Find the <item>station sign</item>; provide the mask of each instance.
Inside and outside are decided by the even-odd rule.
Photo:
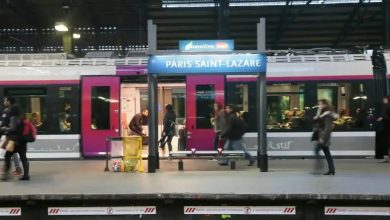
[[[179,50],[182,52],[206,52],[225,51],[233,51],[234,49],[234,40],[180,40],[179,43]]]
[[[111,215],[156,215],[156,206],[125,206],[121,207],[48,207],[48,215],[51,216],[91,216],[98,215],[96,216]]]
[[[243,215],[296,215],[296,206],[184,206],[184,214],[187,215]]]
[[[167,75],[196,74],[206,74],[204,75],[213,74],[233,74],[237,75],[242,74],[266,73],[266,56],[263,54],[216,54],[213,55],[210,54],[206,55],[154,55],[149,58],[148,67],[148,74]]]

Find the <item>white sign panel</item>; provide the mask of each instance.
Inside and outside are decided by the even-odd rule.
[[[324,210],[324,214],[327,215],[350,215],[355,216],[353,215],[362,216],[390,216],[390,207],[325,207]]]
[[[152,215],[156,214],[156,207],[154,206],[141,206],[129,207],[125,206],[127,207],[49,207],[48,210],[48,215],[51,216],[68,216],[89,215]]]
[[[220,214],[243,215],[296,215],[296,206],[184,206],[184,214],[189,215],[201,215]]]
[[[11,207],[7,208],[0,208],[0,216],[21,216],[21,208],[19,207]]]

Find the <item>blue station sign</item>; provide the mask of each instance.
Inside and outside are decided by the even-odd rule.
[[[182,52],[204,52],[223,51],[233,51],[234,49],[234,40],[182,40],[180,41],[179,42],[179,50]]]
[[[192,74],[243,74],[266,73],[266,56],[263,54],[219,54],[217,55],[154,55],[149,58],[148,67],[148,74],[169,75]]]

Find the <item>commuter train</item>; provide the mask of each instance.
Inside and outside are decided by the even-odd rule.
[[[64,158],[97,157],[105,155],[108,137],[126,136],[128,132],[128,124],[134,114],[147,107],[147,57],[130,57],[125,59],[80,59],[0,60],[0,96],[14,96],[22,110],[38,129],[37,141],[30,144],[28,150],[30,158]],[[312,155],[311,130],[311,120],[316,111],[317,100],[323,98],[329,99],[340,117],[334,124],[332,147],[334,156],[373,156],[375,152],[375,139],[374,122],[376,100],[374,98],[375,86],[370,55],[362,54],[340,54],[336,55],[275,56],[268,56],[267,78],[267,109],[268,147],[270,156],[287,157],[304,157]],[[187,131],[186,149],[213,150],[213,137],[212,120],[214,103],[233,104],[244,114],[248,125],[248,131],[244,136],[244,142],[248,150],[254,154],[257,148],[256,117],[256,78],[250,75],[242,76],[202,75],[204,76],[171,77],[159,78],[158,100],[159,127],[161,127],[164,105],[169,103],[173,104],[177,116],[177,124]]]

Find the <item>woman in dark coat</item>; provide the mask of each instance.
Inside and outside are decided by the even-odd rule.
[[[316,159],[317,159],[316,164],[316,172],[321,168],[321,162],[319,153],[321,150],[324,152],[328,165],[328,171],[323,174],[326,175],[335,175],[335,169],[329,146],[330,146],[331,134],[333,127],[333,121],[338,117],[336,113],[333,112],[330,105],[326,99],[322,99],[318,101],[319,108],[317,114],[314,118],[315,124],[315,129],[312,140],[316,141],[315,151]]]
[[[164,148],[166,143],[168,144],[169,152],[173,151],[172,150],[172,142],[171,144],[174,134],[175,136],[176,116],[173,107],[170,103],[165,106],[166,112],[163,119],[163,129],[162,136],[159,142],[160,147],[164,152]]]
[[[388,95],[383,98],[382,106],[381,107],[380,116],[377,120],[378,122],[382,124],[382,139],[381,141],[385,151],[384,160],[379,162],[388,163],[389,163],[390,147],[390,101]]]

